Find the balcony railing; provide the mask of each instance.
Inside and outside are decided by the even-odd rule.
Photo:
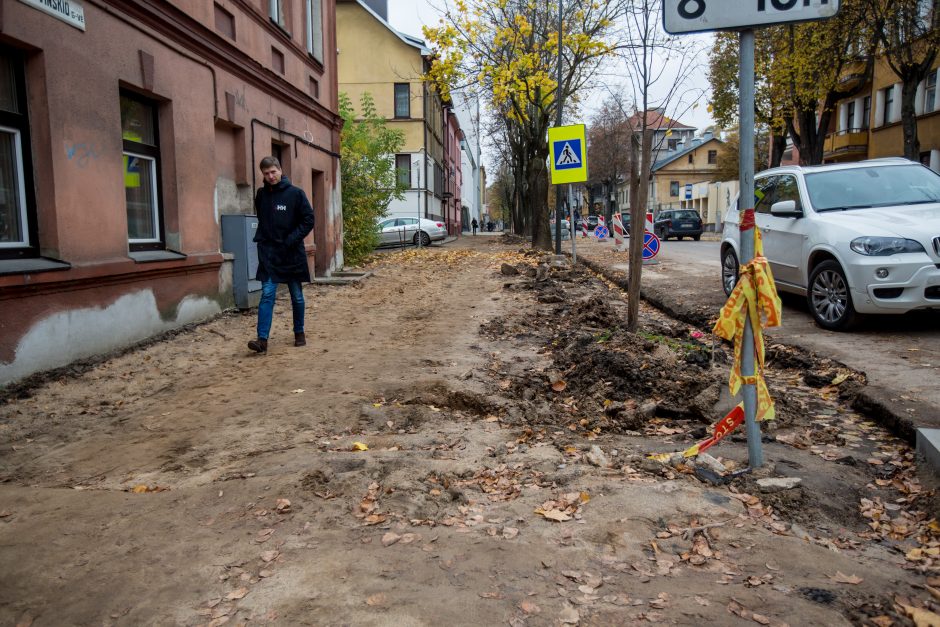
[[[824,158],[843,156],[847,157],[851,156],[866,155],[868,150],[868,129],[854,128],[852,129],[846,129],[828,134],[825,140],[824,149]]]

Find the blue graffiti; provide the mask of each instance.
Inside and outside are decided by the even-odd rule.
[[[66,155],[69,161],[74,161],[79,168],[83,168],[92,160],[97,160],[99,157],[96,144],[78,143],[74,143],[70,144],[66,141],[65,146]]]

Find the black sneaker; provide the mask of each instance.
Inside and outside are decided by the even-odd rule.
[[[301,332],[302,333],[295,333],[295,339],[294,346],[297,347],[306,346],[305,333]]]
[[[267,352],[268,339],[257,338],[259,339],[252,340],[248,342],[248,348],[253,351],[262,354]]]

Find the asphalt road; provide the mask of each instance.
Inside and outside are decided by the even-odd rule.
[[[783,294],[783,327],[765,330],[767,335],[781,342],[794,345],[837,360],[856,370],[867,373],[870,386],[881,388],[887,393],[887,400],[922,402],[937,408],[931,417],[929,408],[905,410],[912,414],[918,413],[916,422],[923,426],[940,427],[940,311],[920,311],[902,315],[868,316],[858,328],[850,332],[833,332],[822,329],[815,324],[802,297]],[[644,266],[644,284],[663,286],[665,281],[678,285],[694,285],[695,299],[708,303],[724,303],[724,297],[720,282],[719,245],[717,241],[671,241],[663,243],[658,265]]]

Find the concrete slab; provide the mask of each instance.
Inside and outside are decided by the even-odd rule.
[[[918,455],[924,458],[927,467],[931,467],[935,472],[940,473],[940,429],[928,429],[922,428],[917,430],[916,439],[916,451]]]
[[[346,271],[334,271],[330,277],[315,277],[312,282],[317,285],[348,285],[361,282],[373,274],[371,271],[360,272]]]

